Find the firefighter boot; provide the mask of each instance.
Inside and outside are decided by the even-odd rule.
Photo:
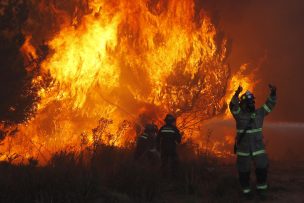
[[[266,198],[266,193],[268,188],[267,181],[267,177],[268,169],[266,168],[256,168],[256,171],[255,169],[257,183],[256,188],[259,195],[262,200],[265,200]]]
[[[239,172],[239,181],[242,188],[242,193],[247,199],[251,199],[252,197],[252,193],[250,187],[250,172]]]

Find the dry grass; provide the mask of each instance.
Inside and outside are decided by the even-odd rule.
[[[206,159],[203,155],[197,156],[187,146],[183,146],[183,154],[179,170],[179,174],[177,178],[162,177],[158,166],[153,166],[143,163],[138,163],[133,160],[132,150],[113,148],[115,147],[100,146],[93,152],[89,152],[76,155],[75,153],[62,152],[55,154],[46,166],[40,167],[34,159],[29,160],[29,165],[13,165],[6,163],[1,163],[0,168],[0,202],[35,202],[39,203],[52,202],[172,202],[239,202],[238,187],[237,181],[232,172],[231,166],[226,166],[222,164],[215,159],[211,158]]]

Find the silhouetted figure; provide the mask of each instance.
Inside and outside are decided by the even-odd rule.
[[[172,176],[176,176],[178,164],[178,155],[176,151],[176,145],[180,143],[181,141],[181,135],[179,131],[176,126],[176,120],[174,116],[170,114],[167,114],[164,120],[166,124],[160,128],[159,132],[157,136],[157,144],[159,151],[160,149],[161,157],[161,166],[163,174],[163,175],[167,175],[169,169]]]
[[[152,163],[156,162],[158,154],[157,150],[156,149],[156,142],[157,126],[154,124],[147,124],[145,127],[144,131],[137,139],[134,157],[136,161],[146,161],[146,160],[151,163]]]

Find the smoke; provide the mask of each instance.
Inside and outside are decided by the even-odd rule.
[[[267,1],[259,0],[236,0],[232,1],[220,0],[205,0],[199,1],[210,13],[214,22],[219,26],[232,41],[232,46],[228,61],[232,70],[232,76],[243,63],[247,63],[250,70],[257,70],[255,78],[258,82],[254,91],[257,99],[257,107],[264,103],[268,94],[268,84],[272,83],[276,85],[278,89],[278,103],[274,110],[266,119],[264,126],[264,140],[266,144],[267,152],[271,159],[282,160],[290,160],[291,156],[294,160],[303,160],[303,147],[304,117],[303,98],[304,86],[302,77],[304,72],[303,48],[304,42],[304,18],[303,14],[304,10],[304,2],[299,0],[283,1],[285,0],[271,0]],[[226,120],[221,118],[217,118],[204,123],[204,132],[201,134],[206,134],[208,129],[212,129],[215,140],[224,141],[225,134],[234,138],[235,132],[235,124],[233,120]]]
[[[268,122],[266,116],[266,121],[263,128],[264,143],[266,144],[266,150],[269,157],[273,160],[290,160],[291,157],[299,161],[304,159],[302,155],[304,153],[303,146],[304,139],[303,135],[304,127],[304,123],[286,122]],[[203,123],[203,128],[201,132],[201,141],[208,132],[209,131],[213,131],[209,141],[213,142],[226,143],[222,146],[222,151],[230,152],[232,153],[234,141],[235,133],[236,133],[235,126],[235,121],[232,119],[226,119],[219,117],[207,121]]]
[[[304,61],[303,59],[304,31],[303,22],[304,24],[304,2],[299,0],[286,1],[282,0],[271,0],[267,1],[259,0],[237,0],[233,1],[217,0],[218,1],[205,0],[203,3],[212,14],[213,18],[232,40],[232,49],[228,61],[231,65],[232,71],[237,69],[243,63],[248,63],[252,70],[259,66],[256,77],[259,82],[255,90],[258,104],[262,104],[268,94],[268,82],[277,85],[278,91],[278,105],[269,119],[279,121],[300,122],[304,122],[304,109],[302,105],[304,97],[302,93],[304,90],[304,85],[302,81]]]

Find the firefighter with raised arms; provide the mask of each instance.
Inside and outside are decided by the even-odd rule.
[[[239,174],[239,179],[243,194],[248,197],[252,196],[250,185],[250,177],[251,161],[253,160],[255,164],[255,172],[257,185],[256,188],[259,194],[264,194],[268,187],[267,182],[268,164],[268,160],[263,141],[263,123],[264,119],[273,109],[276,103],[276,87],[269,84],[270,94],[265,103],[258,109],[255,108],[255,97],[250,91],[246,91],[239,99],[239,95],[243,89],[240,85],[234,95],[229,105],[230,110],[236,122],[237,134],[234,150],[237,156],[237,167]]]

